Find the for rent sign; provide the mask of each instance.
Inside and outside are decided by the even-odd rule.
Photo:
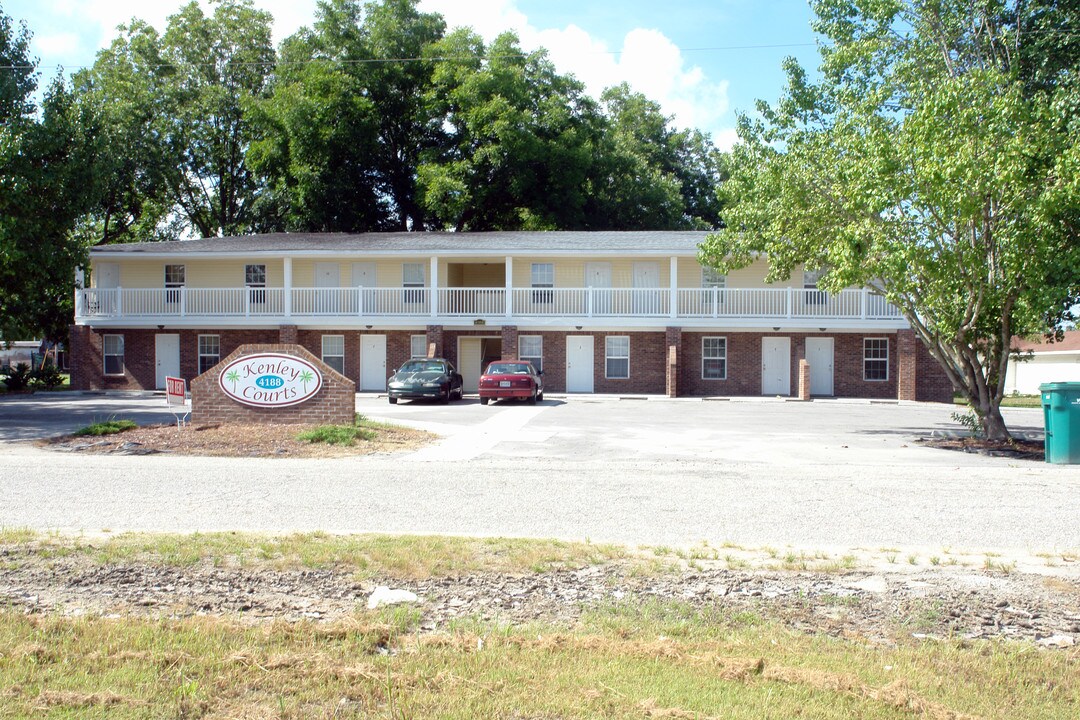
[[[222,368],[218,378],[219,386],[226,396],[246,405],[269,408],[290,406],[305,402],[317,394],[322,386],[323,378],[319,370],[312,364],[298,357],[278,354],[256,354],[238,358]]]
[[[166,377],[166,391],[167,405],[186,405],[186,381],[182,378]]]

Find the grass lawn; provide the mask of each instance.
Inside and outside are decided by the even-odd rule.
[[[1001,407],[1038,408],[1042,407],[1040,395],[1007,395],[1002,398]],[[954,395],[954,404],[963,406],[967,405],[967,401],[958,395]]]
[[[355,612],[334,622],[253,622],[230,616],[185,617],[125,615],[103,617],[39,615],[0,609],[0,717],[93,718],[699,718],[897,718],[1074,718],[1080,715],[1080,650],[1046,651],[1030,643],[902,638],[894,643],[798,632],[751,612],[715,604],[697,607],[675,600],[626,598],[593,603],[573,626],[544,622],[508,625],[466,617],[437,632],[422,628],[420,611],[408,605]],[[228,533],[188,536],[131,535],[108,539],[74,540],[16,530],[0,531],[0,545],[36,544],[56,558],[74,553],[114,567],[133,560],[178,565],[198,563],[351,568],[357,573],[406,577],[455,576],[472,572],[538,573],[552,567],[585,567],[613,561],[642,562],[641,572],[666,572],[656,559],[612,546],[545,541],[470,538],[303,535],[273,538]]]

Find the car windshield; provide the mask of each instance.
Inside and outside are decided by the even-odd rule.
[[[505,363],[494,363],[489,366],[487,374],[529,374],[529,366],[525,364]]]
[[[445,373],[445,364],[437,361],[408,361],[401,366],[400,371],[405,373],[428,372],[436,372]]]

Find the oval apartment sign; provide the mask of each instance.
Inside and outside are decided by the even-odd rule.
[[[269,408],[291,406],[307,401],[317,394],[322,385],[322,375],[314,365],[296,356],[273,354],[258,354],[241,357],[231,362],[222,369],[218,379],[218,384],[226,396],[246,405]]]

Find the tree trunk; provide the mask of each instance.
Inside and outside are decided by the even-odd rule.
[[[1000,440],[1007,441],[1013,439],[1007,428],[1000,411],[1000,407],[998,402],[991,401],[988,407],[984,408],[979,414],[984,436],[989,440]]]

